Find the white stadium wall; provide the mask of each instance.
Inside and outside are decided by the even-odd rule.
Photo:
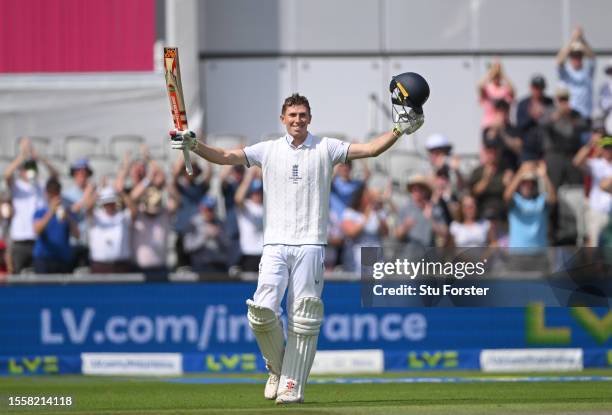
[[[536,2],[521,0],[509,3],[502,0],[436,0],[421,2],[415,0],[333,1],[266,0],[255,2],[247,0],[207,0],[199,3],[200,80],[205,111],[205,130],[211,133],[234,133],[246,136],[251,143],[282,128],[277,117],[283,97],[297,91],[309,97],[314,114],[312,132],[337,132],[358,140],[389,127],[387,115],[371,101],[372,94],[388,109],[388,81],[393,74],[408,71],[420,71],[430,82],[432,93],[426,108],[426,124],[414,139],[401,144],[406,151],[421,146],[425,137],[434,132],[444,133],[454,142],[459,153],[474,153],[478,151],[480,112],[475,84],[485,73],[487,64],[498,54],[515,85],[519,97],[527,93],[529,80],[534,73],[542,73],[548,81],[550,95],[557,86],[554,55],[569,36],[575,24],[582,25],[593,48],[603,53],[598,56],[596,88],[602,80],[603,65],[612,51],[612,38],[605,34],[605,16],[612,16],[612,3],[601,0],[544,0]]]

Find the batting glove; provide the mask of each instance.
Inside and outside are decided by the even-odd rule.
[[[179,150],[187,149],[191,151],[195,150],[197,146],[197,139],[196,135],[193,131],[187,130],[170,130],[171,147],[172,149]]]
[[[419,129],[423,125],[424,121],[424,114],[412,110],[406,113],[400,114],[398,121],[395,121],[393,131],[398,136],[405,134],[409,135],[413,133]]]

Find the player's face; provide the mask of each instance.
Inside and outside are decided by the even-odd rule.
[[[288,106],[280,118],[287,131],[291,136],[299,138],[305,137],[307,134],[307,128],[311,121],[311,116],[306,106],[302,105]]]

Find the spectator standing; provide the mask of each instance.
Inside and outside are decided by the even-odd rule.
[[[546,82],[544,77],[540,75],[536,75],[531,79],[530,88],[531,94],[520,101],[517,108],[517,127],[522,139],[522,147],[521,151],[520,162],[532,160],[539,160],[543,158],[544,154],[543,145],[544,141],[542,125],[542,120],[549,119],[554,109],[554,101],[544,93],[546,86]]]
[[[12,261],[12,273],[19,273],[24,269],[33,265],[33,250],[36,237],[34,230],[34,213],[44,206],[44,194],[43,187],[38,181],[38,161],[45,165],[51,178],[58,178],[57,170],[43,157],[38,155],[33,147],[29,138],[25,137],[20,140],[20,150],[17,156],[6,169],[4,173],[4,179],[11,192],[12,198],[13,214],[10,229],[10,235],[11,241],[10,254]],[[18,169],[18,174],[15,178],[15,173]]]
[[[12,274],[12,262],[7,248],[10,240],[10,225],[13,214],[12,205],[10,195],[8,192],[1,192],[0,195],[0,269],[0,275],[5,274]]]
[[[184,242],[185,251],[190,255],[191,266],[193,270],[197,272],[214,273],[227,273],[228,269],[227,260],[228,241],[224,229],[224,224],[216,215],[217,200],[211,196],[204,196],[200,203],[200,213],[192,218],[189,230],[185,233]]]
[[[608,192],[602,189],[601,185],[608,179],[612,178],[612,136],[607,136],[600,138],[595,133],[590,142],[579,150],[573,161],[576,166],[583,168],[589,173],[592,179],[592,183],[588,201],[587,224],[588,241],[587,246],[595,247],[599,246],[599,237],[602,231],[607,225],[609,221],[609,217],[612,212],[612,195]],[[598,153],[595,157],[589,158],[587,157],[595,151]]]
[[[448,230],[443,218],[434,216],[434,212],[433,205],[431,201],[432,191],[432,187],[428,177],[421,175],[413,175],[408,182],[407,187],[411,197],[407,206],[400,210],[398,225],[395,229],[395,236],[398,240],[406,244],[404,251],[408,258],[416,258],[422,256],[424,249],[433,245],[435,236],[446,239]]]
[[[601,118],[603,118],[604,122],[608,129],[612,131],[612,58],[607,63],[604,71],[606,76],[604,82],[601,86],[599,92],[599,108],[601,112]]]
[[[118,173],[114,185],[116,192],[121,193],[129,194],[140,181],[144,180],[147,176],[147,168],[151,158],[147,144],[143,144],[140,148],[140,156],[137,158],[131,159],[131,153],[129,152],[125,153]]]
[[[574,110],[579,112],[583,118],[589,121],[592,117],[593,103],[593,82],[595,70],[595,55],[585,38],[582,28],[578,26],[574,31],[568,43],[562,48],[559,51],[556,58],[559,78],[565,85],[569,91],[570,107]]]
[[[134,187],[130,196],[139,209],[133,224],[132,250],[138,270],[144,273],[147,279],[162,280],[167,279],[168,269],[167,263],[168,251],[168,236],[170,232],[172,215],[176,209],[176,201],[171,197],[167,199],[167,203],[163,204],[166,188],[165,176],[163,170],[153,161],[148,168],[148,176]]]
[[[495,101],[504,100],[509,104],[513,102],[515,95],[514,88],[510,80],[505,73],[499,60],[495,60],[491,65],[485,75],[478,84],[478,88],[480,104],[483,109],[483,115],[481,125],[483,129],[490,126],[494,123],[495,114],[494,107]]]
[[[370,176],[370,172],[365,161],[363,161],[364,171],[364,180],[356,179],[352,176],[352,161],[350,161],[345,164],[338,164],[334,170],[334,176],[332,180],[330,198],[330,208],[334,211],[337,216],[341,218],[345,209],[350,205],[356,192],[366,183]]]
[[[86,219],[86,210],[85,205],[87,200],[95,190],[95,184],[91,179],[93,172],[87,159],[83,158],[72,163],[70,167],[70,175],[74,183],[63,193],[63,197],[69,204],[69,209],[78,224],[79,232],[78,239],[72,238],[71,243],[75,257],[75,266],[89,266],[88,223]]]
[[[483,130],[483,141],[487,143],[493,144],[500,149],[501,167],[503,170],[508,169],[515,171],[518,167],[520,154],[522,149],[522,143],[518,129],[510,123],[510,104],[505,100],[501,99],[494,102],[493,118],[491,124]]]
[[[537,122],[538,117],[533,117],[534,107],[540,106],[548,108],[551,113],[554,105],[553,99],[545,94],[546,86],[546,79],[540,74],[536,74],[531,78],[530,85],[530,94],[520,100],[517,106],[516,117],[516,124],[518,129],[523,133],[528,130],[533,122]]]
[[[556,192],[547,174],[545,162],[528,162],[523,163],[504,192],[504,199],[509,205],[509,248],[545,248],[548,244],[548,207],[556,202]],[[544,191],[538,194],[538,178],[544,183]],[[525,253],[537,252],[529,249]]]
[[[196,160],[192,160],[193,171],[193,175],[188,175],[185,171],[183,158],[180,155],[176,160],[173,166],[172,194],[178,202],[178,206],[175,219],[175,230],[177,234],[176,246],[177,258],[177,267],[192,265],[190,261],[191,256],[184,250],[184,238],[191,226],[192,219],[198,216],[201,200],[208,192],[210,188],[210,180],[212,175],[212,171],[209,167],[204,174],[199,164]]]
[[[240,243],[240,249],[242,253],[242,257],[240,263],[241,270],[251,272],[258,272],[259,264],[263,250],[263,233],[264,227],[263,218],[264,214],[263,201],[263,184],[259,168],[249,169],[237,190],[235,196],[235,201],[239,231]]]
[[[570,93],[567,89],[563,88],[556,91],[556,108],[550,119],[542,122],[545,129],[544,140],[544,148],[548,174],[555,188],[565,184],[581,184],[583,180],[581,171],[572,164],[572,160],[581,146],[581,135],[589,130],[589,123],[577,111],[572,109],[569,103]]]
[[[245,166],[241,165],[227,165],[222,168],[220,176],[221,184],[221,191],[224,199],[225,215],[225,222],[226,232],[230,245],[228,255],[228,264],[231,268],[240,264],[242,257],[239,226],[237,216],[237,211],[235,197],[239,186],[243,181],[245,170]]]
[[[99,194],[93,194],[86,204],[88,219],[90,221],[89,228],[90,266],[92,273],[124,273],[133,271],[132,254],[130,247],[131,233],[131,227],[137,212],[136,207],[131,199],[122,194],[126,209],[119,209],[120,197],[112,187],[105,187],[100,190]],[[95,209],[96,197],[99,207]]]
[[[353,196],[353,200],[344,212],[341,227],[343,232],[347,239],[344,251],[343,265],[344,271],[355,273],[359,272],[361,268],[361,247],[382,247],[382,238],[388,234],[388,228],[386,220],[386,215],[382,208],[382,203],[373,192],[370,192],[364,183]]]
[[[492,234],[491,222],[486,219],[478,219],[478,213],[476,200],[472,195],[466,194],[460,199],[460,211],[458,219],[450,224],[449,232],[451,237],[451,245],[458,247],[484,247],[492,245],[494,241]]]
[[[504,189],[510,181],[512,174],[511,170],[503,170],[501,166],[500,159],[499,150],[496,143],[491,143],[485,142],[482,152],[482,165],[473,170],[469,181],[471,192],[477,201],[478,211],[483,217],[492,218],[492,217],[499,218],[506,216],[506,208],[503,199]]]
[[[436,217],[442,218],[447,227],[453,220],[457,215],[459,211],[459,205],[457,196],[453,189],[450,180],[450,169],[448,165],[444,165],[436,170],[433,175],[432,200],[434,215]],[[437,246],[440,246],[444,244],[438,243]]]
[[[449,139],[444,135],[435,133],[430,136],[426,139],[425,146],[427,152],[432,173],[434,174],[442,169],[447,169],[449,174],[448,175],[453,192],[458,192],[462,190],[465,183],[462,175],[459,169],[460,161],[457,156],[451,156],[453,146]]]
[[[45,274],[52,273],[71,273],[74,268],[74,254],[70,241],[70,237],[78,238],[78,224],[68,205],[62,201],[61,192],[61,183],[55,178],[51,178],[47,181],[45,191],[48,205],[37,210],[34,215],[34,231],[37,236],[33,250],[34,264],[35,273]]]

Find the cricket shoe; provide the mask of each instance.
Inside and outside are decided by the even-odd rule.
[[[276,398],[276,404],[290,404],[303,403],[303,397],[300,397],[295,387],[295,381],[291,379],[288,379],[285,389],[278,394]]]
[[[280,376],[273,373],[270,373],[264,389],[264,395],[265,399],[272,400],[277,397],[277,391],[279,386]]]

